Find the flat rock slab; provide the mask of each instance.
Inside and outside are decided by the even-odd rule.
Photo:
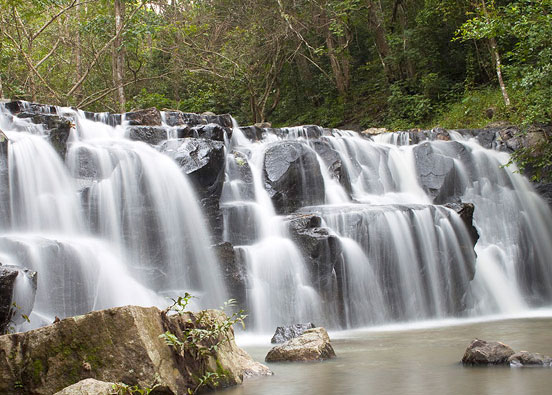
[[[336,356],[333,348],[330,343],[330,339],[325,328],[320,327],[307,330],[301,335],[271,349],[264,360],[267,362],[295,361],[316,361],[330,359]]]

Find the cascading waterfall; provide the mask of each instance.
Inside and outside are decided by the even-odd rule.
[[[21,102],[22,111],[65,116],[73,122],[64,163],[47,139],[52,140],[44,128],[0,107],[0,127],[10,141],[0,163],[0,191],[10,204],[1,203],[0,262],[38,271],[37,301],[30,321],[34,327],[51,321],[55,315],[62,317],[120,304],[166,305],[166,297],[192,292],[203,306],[217,306],[229,295],[239,294],[250,315],[249,329],[268,333],[278,325],[310,321],[333,328],[357,327],[393,322],[500,313],[514,313],[536,307],[549,306],[552,300],[552,212],[524,178],[505,165],[509,155],[484,148],[452,130],[445,141],[441,131],[420,133],[414,142],[411,132],[387,133],[370,138],[354,132],[308,126],[280,129],[231,126],[212,116],[203,117],[200,129],[190,129],[197,115],[162,111],[156,127],[143,127],[144,138],[155,137],[154,142],[133,141],[125,116],[87,113],[67,108],[40,107]],[[223,160],[205,171],[210,178],[215,168],[223,168],[224,180],[219,187],[192,183],[178,157],[184,153],[191,163],[205,163],[210,148],[220,149]],[[212,240],[231,243],[233,262],[217,262],[211,247]],[[473,204],[473,221],[479,235],[478,242],[463,214]],[[216,197],[216,213],[206,202],[201,187]],[[18,286],[17,299],[28,293],[29,282],[22,278]],[[225,135],[218,136],[206,122],[220,122]],[[208,214],[212,237],[203,216]],[[181,150],[192,139],[195,145]],[[206,146],[197,142],[212,139]],[[196,202],[201,199],[204,214]],[[158,143],[168,139],[176,144]]]

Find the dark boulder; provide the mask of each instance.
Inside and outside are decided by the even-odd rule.
[[[17,325],[24,322],[24,317],[28,317],[31,313],[34,303],[34,299],[36,294],[37,284],[37,276],[36,272],[11,266],[3,266],[0,262],[0,334],[6,333],[12,325]],[[31,283],[32,294],[25,296],[26,300],[15,300],[17,294],[16,289],[20,281],[22,282],[27,281]]]
[[[208,218],[215,238],[219,240],[222,233],[222,214],[219,208],[219,202],[225,178],[225,148],[222,142],[212,140],[189,138],[184,139],[169,140],[161,145],[160,151],[168,155],[174,159],[181,168],[183,172],[187,174],[194,185],[204,211]]]
[[[539,367],[552,367],[552,358],[538,353],[532,353],[525,351],[521,351],[514,354],[508,358],[508,362],[511,367],[522,367],[526,366]]]
[[[158,109],[151,107],[153,108],[144,109],[126,113],[124,114],[124,118],[128,125],[135,126],[135,125],[150,126],[161,126],[161,115]]]
[[[187,137],[200,138],[220,141],[223,142],[225,141],[225,137],[231,138],[232,134],[232,128],[224,127],[214,123],[208,123],[210,124],[193,126],[193,127],[185,131],[183,137]]]
[[[472,165],[471,156],[466,147],[462,144],[457,142],[435,143],[426,142],[414,147],[415,164],[420,184],[424,190],[432,199],[435,204],[442,204],[452,202],[458,202],[466,187],[462,181],[462,178],[454,164],[454,159],[457,159],[467,166],[468,171],[471,171],[470,166]]]
[[[318,215],[299,214],[288,217],[288,229],[291,237],[299,248],[304,258],[311,277],[311,282],[321,294],[326,296],[331,299],[332,285],[336,274],[336,270],[339,271],[338,264],[340,262],[341,244],[338,237],[327,228],[321,226],[321,219]]]
[[[228,242],[223,242],[214,246],[214,251],[221,266],[226,285],[227,285],[230,297],[237,300],[239,305],[242,306],[247,302],[246,291],[247,269],[243,261],[238,254],[237,255],[232,244]]]
[[[255,126],[252,126],[240,127],[240,129],[246,138],[247,138],[252,141],[258,141],[262,139],[263,137],[264,129],[259,127],[254,125]]]
[[[552,209],[552,183],[542,183],[535,185],[535,189],[539,194],[548,204],[551,209]]]
[[[8,149],[9,141],[6,135],[0,130],[0,229],[9,228],[11,215],[10,202],[9,173],[8,162]]]
[[[271,341],[272,344],[283,343],[291,339],[299,336],[303,334],[306,330],[311,329],[317,327],[312,323],[301,323],[299,324],[295,324],[288,326],[281,326],[277,327],[275,333],[272,338]]]
[[[457,212],[460,217],[465,225],[469,235],[472,242],[471,248],[473,248],[478,240],[480,236],[477,230],[473,224],[474,206],[472,203],[450,203],[445,205],[447,207]]]
[[[507,345],[501,342],[489,342],[475,338],[467,348],[462,359],[462,363],[465,365],[499,365],[508,364],[508,359],[515,354],[514,350]]]
[[[282,141],[271,144],[265,153],[263,171],[265,187],[269,194],[278,213],[283,214],[290,213],[304,206],[323,204],[325,196],[324,184],[318,161],[315,152],[307,146],[296,141]]]
[[[351,182],[345,167],[344,167],[342,159],[339,153],[330,146],[326,141],[320,140],[316,140],[311,143],[311,146],[322,159],[332,177],[338,181],[350,195],[352,192]]]
[[[18,117],[23,118],[29,118],[34,124],[41,124],[44,128],[53,147],[58,152],[62,159],[64,159],[67,151],[67,142],[71,129],[73,126],[72,120],[66,117],[53,114],[48,114],[29,112],[19,113]]]
[[[128,134],[129,139],[137,141],[141,141],[152,145],[156,145],[160,144],[164,140],[166,140],[168,136],[165,128],[158,126],[131,126],[127,128]]]

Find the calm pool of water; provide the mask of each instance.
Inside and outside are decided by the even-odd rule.
[[[525,350],[552,355],[552,318],[525,318],[500,321],[485,322],[424,329],[394,330],[373,330],[355,331],[330,334],[337,358],[329,361],[309,363],[273,363],[267,364],[275,374],[271,377],[251,379],[240,386],[223,391],[225,395],[266,394],[282,395],[291,394],[475,394],[483,395],[526,394],[552,394],[552,368],[520,368],[498,367],[472,368],[464,367],[459,363],[466,347],[473,338],[503,341],[517,351]],[[251,354],[254,359],[262,361],[271,347],[268,336],[266,343],[253,345],[243,341],[242,347]]]

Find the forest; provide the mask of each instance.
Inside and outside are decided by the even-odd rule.
[[[394,130],[418,127],[479,127],[498,120],[521,124],[550,121],[552,112],[552,0],[197,0],[136,1],[131,0],[0,0],[0,96],[81,108],[86,110],[120,112],[153,106],[190,112],[230,113],[242,124],[270,122],[274,125],[317,124],[329,127],[386,127]]]

